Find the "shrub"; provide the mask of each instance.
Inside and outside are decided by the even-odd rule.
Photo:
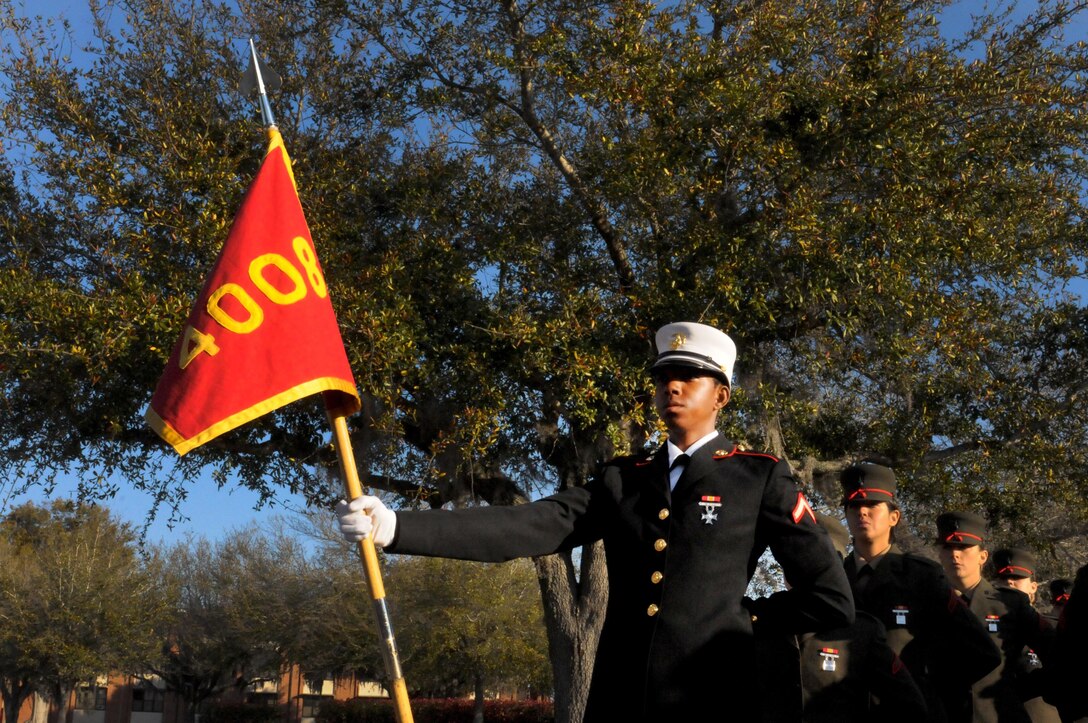
[[[323,701],[316,719],[317,723],[395,723],[396,719],[392,700],[387,699],[356,699],[348,701]],[[554,717],[552,701],[530,701],[486,700],[484,706],[484,723],[554,723]],[[466,699],[412,699],[410,703],[414,721],[418,723],[471,723],[473,719],[474,701]]]
[[[270,706],[265,704],[243,703],[212,703],[201,716],[201,723],[268,723],[282,720],[283,716],[282,708]]]

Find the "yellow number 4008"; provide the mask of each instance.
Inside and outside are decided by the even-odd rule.
[[[327,297],[326,283],[312,247],[304,237],[296,236],[291,243],[301,271],[288,259],[277,253],[262,254],[249,263],[249,278],[269,301],[278,305],[289,305],[304,299],[308,292],[306,281],[319,298]],[[211,318],[228,331],[240,334],[248,334],[258,328],[264,320],[264,309],[242,286],[228,281],[215,289],[208,297],[206,307]],[[201,332],[188,324],[185,331],[179,361],[180,368],[185,369],[201,352],[213,357],[220,351],[213,334]],[[264,270],[269,267],[277,268],[290,284],[290,288],[284,292],[265,279]],[[246,314],[238,319],[238,312],[230,313],[220,304],[225,297],[232,297]]]

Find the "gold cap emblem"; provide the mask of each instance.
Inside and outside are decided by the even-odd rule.
[[[681,333],[674,333],[672,339],[670,346],[673,351],[677,350],[683,347],[687,339],[685,335]]]

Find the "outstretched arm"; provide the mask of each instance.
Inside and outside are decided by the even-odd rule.
[[[546,498],[522,505],[477,507],[452,510],[392,511],[374,497],[363,496],[349,503],[343,502],[336,508],[341,532],[348,540],[357,540],[372,533],[375,544],[391,553],[422,555],[488,562],[501,562],[519,557],[538,556],[576,547],[596,538],[589,520],[592,493],[586,488],[571,488]]]

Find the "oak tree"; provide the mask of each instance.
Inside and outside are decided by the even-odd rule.
[[[331,449],[317,405],[296,404],[185,457],[175,475],[163,474],[164,452],[140,420],[151,390],[261,153],[255,105],[234,92],[243,49],[231,39],[252,36],[285,83],[274,102],[365,404],[351,428],[368,483],[407,504],[509,503],[587,480],[601,459],[652,445],[661,432],[650,411],[647,369],[656,326],[686,317],[721,326],[738,342],[737,391],[722,425],[728,436],[788,458],[813,496],[834,504],[836,472],[858,457],[893,465],[920,533],[938,507],[961,504],[985,511],[999,531],[1055,546],[1084,533],[1086,314],[1069,284],[1084,277],[1086,45],[1072,34],[1084,4],[1044,1],[1022,15],[979,13],[967,30],[950,33],[945,17],[966,9],[945,1],[594,2],[381,2],[231,3],[130,0],[102,7],[85,51],[58,25],[23,19],[4,2],[0,116],[15,181],[8,189],[0,314],[3,462],[8,469],[84,467],[154,487],[167,501],[183,494],[186,476],[207,465],[256,489],[285,483],[323,500]],[[600,550],[538,560],[561,721],[579,718],[605,593]]]

